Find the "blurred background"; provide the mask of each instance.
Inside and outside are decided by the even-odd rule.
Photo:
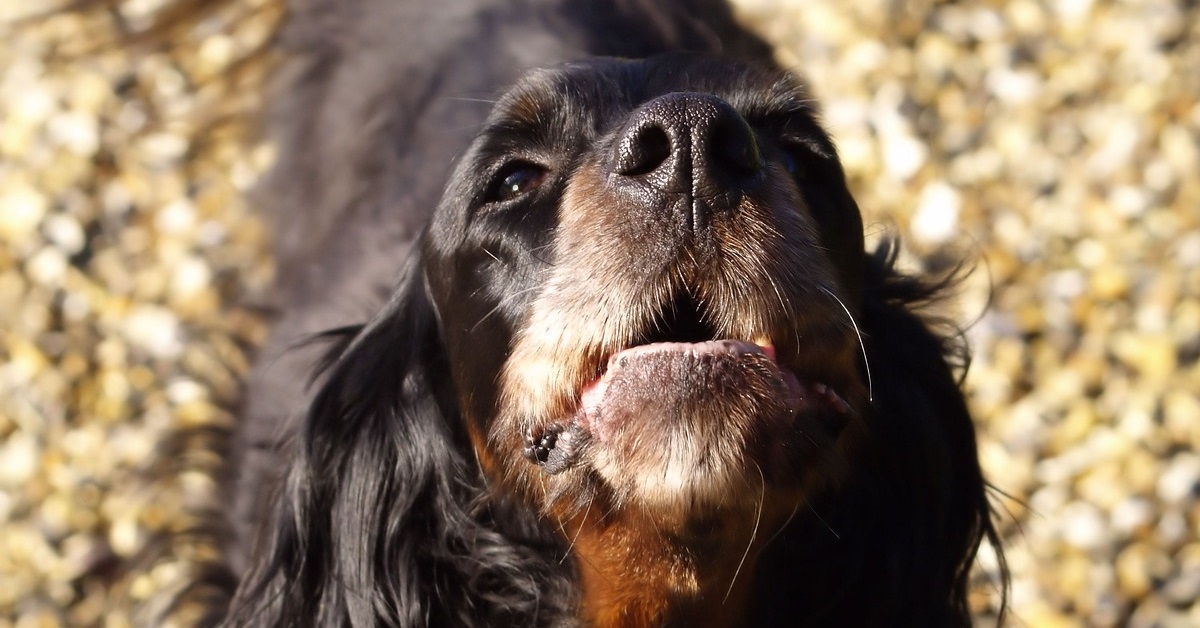
[[[950,313],[968,329],[976,356],[966,382],[1013,574],[1010,626],[1200,626],[1200,146],[1200,5],[1191,0],[838,1],[736,0],[740,17],[778,46],[778,59],[809,78],[836,141],[872,237],[894,230],[904,237],[911,269],[966,258],[975,268]],[[118,36],[146,28],[162,1],[109,2],[117,8],[21,22],[38,5],[27,0],[0,0],[0,317],[0,626],[139,626],[156,599],[214,561],[219,542],[195,526],[214,503],[222,428],[229,426],[249,356],[265,334],[261,312],[272,274],[265,233],[244,197],[272,156],[238,116],[255,108],[266,57],[259,53],[280,13],[270,0],[236,0],[201,19],[154,33],[170,45],[106,47]],[[995,556],[981,554],[974,605],[985,625],[996,613]]]

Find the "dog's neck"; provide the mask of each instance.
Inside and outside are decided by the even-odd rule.
[[[601,628],[659,626],[729,627],[744,625],[753,576],[753,566],[763,539],[755,536],[752,516],[748,521],[710,531],[695,540],[682,540],[647,521],[630,522],[626,520],[605,523],[583,520],[572,546],[582,583],[581,614],[585,625]]]

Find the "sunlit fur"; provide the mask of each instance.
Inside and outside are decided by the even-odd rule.
[[[279,403],[302,405],[301,419],[278,429],[290,438],[275,459],[286,470],[274,497],[248,481],[239,502],[269,502],[227,623],[231,625],[478,626],[667,625],[968,626],[967,578],[982,539],[996,543],[969,414],[959,388],[961,337],[921,314],[943,286],[898,273],[890,240],[873,253],[864,250],[862,223],[833,146],[801,81],[776,68],[757,40],[735,29],[722,50],[634,59],[593,58],[534,71],[515,82],[484,117],[467,127],[472,135],[444,180],[430,223],[415,242],[390,295],[368,322],[325,335],[330,344],[312,394]],[[688,390],[682,381],[663,381],[664,398],[686,401],[686,411],[648,406],[642,423],[618,425],[608,441],[582,431],[577,452],[553,473],[523,454],[523,440],[549,430],[578,428],[580,398],[614,353],[657,337],[679,303],[695,310],[689,323],[713,338],[771,344],[772,353],[739,358],[743,370],[715,370],[712,390]],[[699,103],[723,103],[752,134],[756,157],[744,181],[709,185],[686,204],[654,187],[642,191],[613,169],[614,151],[629,138],[628,122],[674,94],[696,94]],[[348,214],[342,230],[287,269],[291,299],[309,321],[331,304],[299,289],[327,276],[378,285],[381,260],[363,255],[353,243],[384,241],[396,215],[388,207]],[[706,6],[708,22],[686,22],[687,3],[627,3],[615,15],[618,24],[635,24],[652,13],[682,28],[732,29],[727,9]],[[812,403],[792,418],[774,373],[783,371],[836,392],[845,408]],[[513,194],[494,193],[515,162],[541,168],[534,184]],[[392,148],[395,129],[426,128],[419,119],[381,128],[365,140]],[[676,49],[669,36],[642,35],[653,53]],[[707,209],[702,229],[679,217],[702,201]],[[250,422],[270,411],[269,397],[251,403]],[[301,162],[286,155],[273,186]],[[403,153],[416,170],[390,172],[414,178],[426,165]]]

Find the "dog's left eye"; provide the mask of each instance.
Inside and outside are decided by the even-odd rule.
[[[787,172],[794,178],[798,180],[802,179],[805,173],[801,153],[805,148],[798,146],[787,146],[785,145],[782,150],[782,155],[781,162]]]
[[[493,178],[486,195],[485,202],[503,202],[516,198],[537,188],[544,181],[547,174],[547,169],[536,164],[522,161],[514,161],[501,168]]]

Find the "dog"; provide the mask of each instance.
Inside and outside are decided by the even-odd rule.
[[[247,383],[230,517],[239,533],[228,559],[238,582],[224,624],[238,626],[945,626],[970,624],[967,576],[984,539],[1000,550],[976,451],[974,428],[956,376],[965,367],[959,334],[921,313],[947,286],[898,272],[894,241],[865,251],[862,219],[815,103],[803,82],[779,68],[764,41],[738,26],[728,7],[714,0],[445,0],[434,2],[293,0],[279,41],[285,57],[276,73],[266,125],[279,157],[258,194],[276,233],[279,318]]]

